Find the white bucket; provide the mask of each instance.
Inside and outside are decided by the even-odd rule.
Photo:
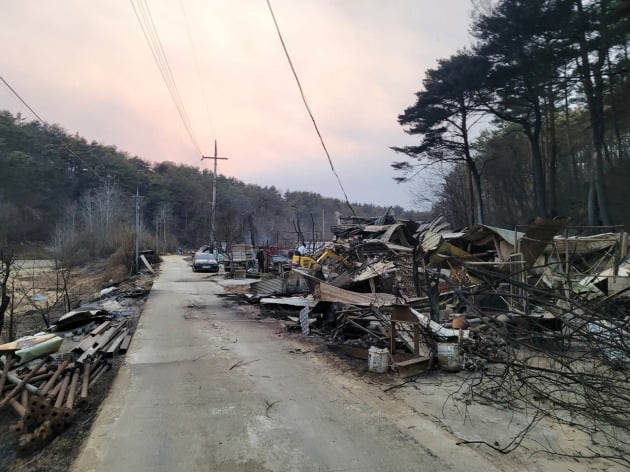
[[[387,349],[380,349],[376,347],[372,346],[368,352],[368,368],[370,372],[384,373],[387,372],[389,365],[389,353]]]
[[[437,348],[437,354],[439,365],[441,370],[451,372],[457,372],[461,370],[461,364],[459,343],[438,343]]]

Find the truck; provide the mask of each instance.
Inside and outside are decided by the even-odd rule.
[[[236,243],[230,245],[229,249],[226,251],[224,263],[226,272],[236,269],[250,269],[255,267],[255,260],[254,247],[248,244]]]

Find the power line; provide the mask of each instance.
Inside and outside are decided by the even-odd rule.
[[[134,0],[130,0],[133,9],[154,59],[169,93],[176,107],[178,113],[186,130],[191,142],[199,154],[203,154],[195,136],[182,99],[178,89],[167,57],[162,44],[149,7],[145,0],[136,0],[138,5],[134,5]]]
[[[42,126],[46,127],[47,124],[40,116],[22,97],[5,79],[4,77],[0,75],[0,80],[13,94],[36,118],[40,122]],[[76,158],[84,167],[84,170],[91,172],[95,176],[99,178],[104,178],[95,171],[73,150],[69,146],[65,141],[60,138],[58,139],[62,145],[68,152],[71,156]]]
[[[132,6],[142,29],[155,61],[178,112],[193,145],[201,155],[202,153],[199,145],[195,136],[182,99],[178,89],[169,63],[152,16],[151,12],[146,0],[138,0],[138,8],[136,8],[132,0],[131,1]]]
[[[20,95],[0,74],[0,79],[11,92],[17,97],[20,102],[26,106],[29,111],[44,125],[44,121],[31,107]]]
[[[311,110],[306,99],[303,89],[282,36],[271,5],[270,0],[266,0],[273,21],[283,49],[298,87],[304,104],[313,124],[329,163],[332,171],[336,178],[344,196],[347,204],[353,215],[356,215],[350,203],[347,195],[339,176],[334,167],[332,160]]]
[[[189,44],[191,48],[193,59],[201,92],[203,96],[203,101],[204,109],[211,131],[214,127],[208,105],[208,98],[205,87],[204,87],[196,49],[194,43],[187,13],[185,9],[183,0],[179,1],[182,11]]]

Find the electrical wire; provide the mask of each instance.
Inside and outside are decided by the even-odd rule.
[[[0,79],[11,92],[17,97],[20,102],[26,106],[29,111],[44,125],[44,121],[30,106],[20,95],[0,74]]]
[[[183,16],[188,39],[191,49],[196,71],[200,89],[203,96],[204,111],[211,131],[214,127],[208,105],[209,102],[207,93],[203,83],[201,71],[199,64],[197,52],[193,41],[192,34],[188,17],[183,0],[179,1]]]
[[[132,6],[142,29],[152,54],[181,119],[192,143],[200,155],[202,154],[201,150],[192,128],[185,106],[178,89],[169,63],[151,13],[150,9],[146,0],[137,0],[138,4],[137,10],[132,0],[131,1]]]
[[[41,117],[26,101],[5,79],[1,74],[0,76],[0,80],[11,92],[15,96],[36,118],[42,126],[46,127],[47,124]],[[63,140],[60,137],[59,140],[62,145],[68,152],[68,153],[84,166],[84,171],[88,171],[98,178],[102,179],[104,177],[99,174],[93,169]]]
[[[297,74],[284,41],[278,24],[271,5],[270,0],[266,0],[267,4],[283,49],[296,82],[303,102],[316,131],[333,173],[334,174],[344,196],[347,205],[350,209],[353,215],[355,215],[354,209],[350,203],[342,182],[334,167],[332,160],[319,129],[315,119],[306,99],[301,83]]]
[[[200,156],[203,154],[196,138],[183,102],[176,83],[167,57],[165,52],[149,7],[146,0],[136,0],[137,7],[133,0],[129,0],[133,9],[160,73],[190,139]]]

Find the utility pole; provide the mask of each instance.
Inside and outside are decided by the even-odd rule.
[[[217,171],[217,160],[227,160],[227,157],[218,157],[217,152],[217,142],[215,138],[214,145],[214,156],[202,156],[202,160],[205,159],[213,159],[214,161],[213,181],[212,202],[211,225],[211,236],[213,245],[216,241],[215,228],[216,206],[216,193]]]
[[[136,195],[133,196],[135,203],[135,268],[136,274],[139,270],[139,244],[140,222],[139,216],[140,202],[140,198],[143,198],[143,196],[139,195],[139,191],[137,187]]]
[[[163,235],[164,249],[166,253],[167,244],[166,233],[166,209],[163,205],[162,210],[162,227]]]
[[[160,253],[159,246],[159,216],[156,215],[155,220],[155,227],[156,231],[155,235],[155,239],[156,253],[158,254]]]

